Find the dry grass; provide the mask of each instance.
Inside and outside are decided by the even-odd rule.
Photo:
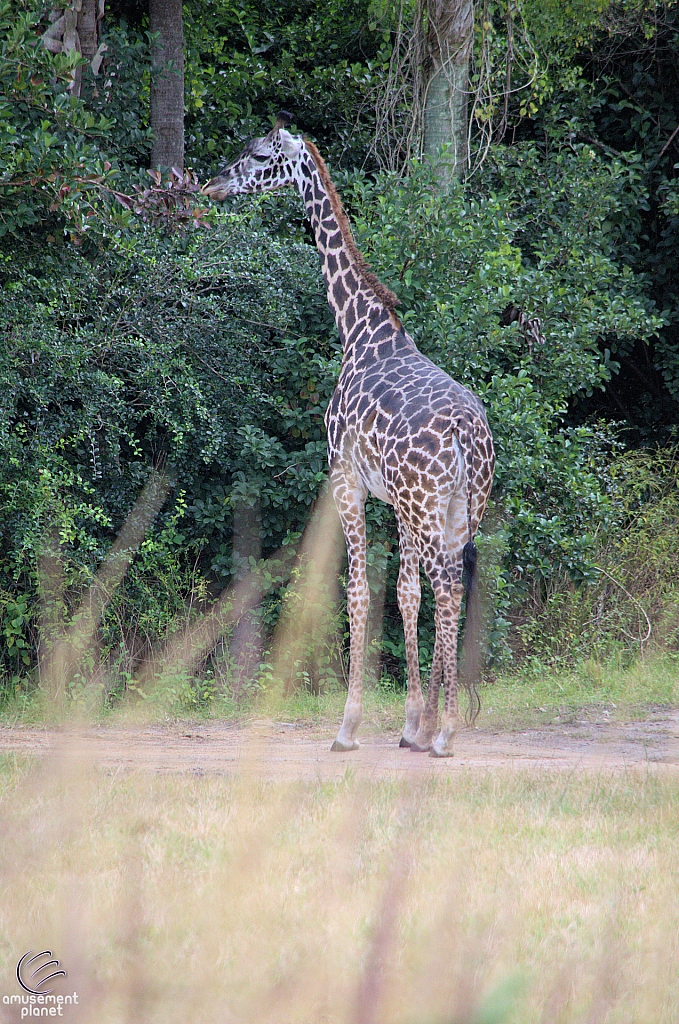
[[[679,1020],[679,878],[676,867],[679,780],[672,774],[650,772],[608,775],[474,771],[418,782],[364,780],[349,770],[341,783],[265,783],[245,768],[237,777],[105,775],[68,750],[44,764],[5,762],[3,780],[0,928],[1,994],[16,992],[15,962],[26,949],[52,948],[70,973],[62,991],[78,991],[80,1008],[67,1008],[63,1019],[82,1022],[204,1022],[395,1024],[490,1024],[494,1022],[633,1022],[658,1024]],[[17,1009],[0,1005],[0,1020],[19,1020]]]

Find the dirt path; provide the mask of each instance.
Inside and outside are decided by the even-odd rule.
[[[361,750],[348,754],[332,754],[329,748],[332,737],[329,730],[282,722],[256,722],[246,726],[215,722],[128,727],[105,726],[74,730],[27,727],[0,728],[0,752],[45,757],[67,749],[108,771],[142,770],[161,773],[179,772],[225,774],[246,770],[268,778],[332,779],[342,776],[350,767],[364,776],[380,777],[406,773],[448,773],[471,768],[500,769],[523,767],[562,770],[618,770],[635,766],[656,765],[673,771],[679,764],[679,711],[659,713],[631,724],[581,722],[516,732],[465,729],[458,735],[455,758],[440,760],[398,748],[398,735],[363,735]]]

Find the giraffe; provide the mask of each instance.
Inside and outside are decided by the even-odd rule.
[[[371,271],[355,244],[346,214],[321,156],[312,141],[291,135],[284,127],[293,117],[282,111],[268,135],[248,141],[242,153],[203,187],[203,193],[216,202],[231,195],[266,191],[293,184],[301,195],[319,249],[329,304],[333,312],[343,346],[341,372],[325,416],[328,441],[329,482],[342,525],[348,556],[347,602],[350,627],[350,660],[347,698],[341,727],[331,749],[340,752],[358,749],[357,733],[362,717],[362,691],[369,592],[366,574],[366,531],[364,507],[368,492],[393,506],[398,527],[400,560],[397,597],[404,627],[408,681],[404,727],[399,746],[441,757],[453,755],[453,738],[459,725],[457,659],[457,636],[465,570],[468,598],[474,583],[476,556],[474,538],[487,503],[493,479],[494,453],[492,438],[481,401],[421,354],[394,311],[399,299]],[[420,563],[435,593],[436,640],[426,706],[422,692],[418,656],[417,623],[420,601]],[[437,738],[440,682],[445,689],[440,728]]]

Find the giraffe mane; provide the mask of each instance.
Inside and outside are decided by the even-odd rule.
[[[349,221],[343,207],[342,202],[331,178],[325,163],[317,148],[309,139],[305,138],[304,142],[306,147],[313,159],[329,198],[333,212],[336,218],[347,249],[352,260],[360,275],[387,309],[391,311],[399,304],[400,300],[377,276],[370,268],[365,258],[358,248],[353,237]]]

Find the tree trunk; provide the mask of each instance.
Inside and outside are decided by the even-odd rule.
[[[151,98],[151,125],[155,138],[152,151],[151,164],[153,168],[174,167],[183,171],[184,161],[184,92],[182,0],[149,0],[150,31],[158,34],[152,53]]]
[[[473,0],[427,0],[427,46],[430,65],[426,94],[424,116],[424,152],[438,163],[438,174],[442,182],[448,182],[452,176],[462,177],[469,163],[467,102],[470,58],[473,35]],[[440,150],[443,145],[449,146],[447,156],[440,161]]]
[[[104,0],[72,0],[64,6],[53,8],[50,14],[50,26],[42,37],[43,44],[51,53],[76,52],[89,59],[94,76],[98,73],[106,46],[98,47],[98,24],[104,13]],[[69,89],[74,96],[80,96],[82,81],[82,66],[78,66],[74,71]]]
[[[78,15],[77,27],[80,43],[80,53],[91,62],[98,50],[98,0],[82,0],[80,11]]]

